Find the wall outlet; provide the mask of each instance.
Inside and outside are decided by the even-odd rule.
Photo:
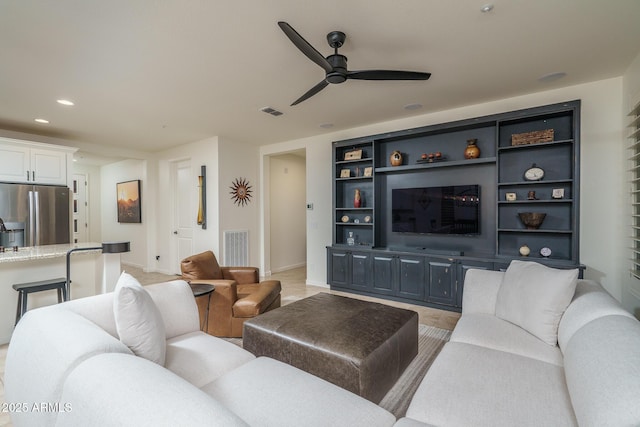
[[[160,255],[158,255],[155,257],[156,261],[159,261],[160,259]]]
[[[306,206],[307,210],[313,210],[313,203],[307,203]]]

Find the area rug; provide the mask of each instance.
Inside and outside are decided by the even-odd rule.
[[[405,415],[410,402],[419,385],[429,368],[444,345],[450,339],[451,331],[420,324],[418,330],[418,354],[406,369],[402,375],[391,389],[382,400],[379,405],[399,418]]]
[[[421,381],[434,360],[444,345],[449,339],[451,335],[451,331],[421,324],[418,326],[418,354],[406,369],[403,374],[382,400],[379,405],[399,418],[405,415],[410,402]],[[226,338],[226,340],[242,347],[242,338]]]

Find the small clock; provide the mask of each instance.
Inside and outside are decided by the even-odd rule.
[[[544,248],[541,248],[540,253],[543,257],[548,257],[550,256],[552,252],[550,248],[546,247],[542,247]]]
[[[539,167],[538,168],[534,162],[530,168],[525,171],[524,175],[524,179],[530,181],[536,181],[541,180],[544,176],[545,173],[543,169]]]

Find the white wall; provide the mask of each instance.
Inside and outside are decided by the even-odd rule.
[[[627,113],[636,105],[640,102],[640,55],[638,55],[632,63],[623,77],[623,112]],[[634,313],[640,319],[640,281],[630,275],[628,271],[632,266],[628,260],[622,272],[622,302],[626,309]],[[631,215],[630,194],[631,186],[628,179],[625,182],[625,192],[624,196],[627,217],[625,223],[625,237],[633,235],[630,229],[631,223]],[[622,255],[623,259],[627,260],[633,257],[629,249]],[[626,238],[624,247],[627,248],[632,248],[631,240]],[[627,125],[629,117],[625,114],[623,126]],[[627,169],[629,169],[630,161],[627,161]],[[631,130],[626,128],[626,135]],[[631,178],[627,174],[626,178]]]
[[[308,259],[307,284],[326,284],[326,246],[331,244],[332,209],[331,192],[331,141],[388,132],[521,109],[577,99],[582,99],[581,144],[581,209],[580,240],[581,260],[587,267],[585,277],[599,280],[614,297],[621,299],[621,276],[627,267],[625,248],[627,244],[625,230],[619,225],[624,223],[627,212],[623,202],[625,165],[621,118],[622,110],[622,77],[620,77],[470,106],[340,131],[314,137],[293,140],[261,147],[260,152],[263,159],[263,175],[265,171],[264,163],[266,156],[303,148],[307,149],[307,200],[314,203],[314,211],[307,211],[307,253]]]
[[[258,150],[252,146],[213,137],[183,145],[155,154],[145,163],[148,176],[148,193],[146,197],[150,209],[142,224],[149,230],[146,236],[146,244],[149,250],[145,255],[143,268],[148,271],[156,271],[168,274],[179,273],[179,259],[176,249],[174,230],[174,199],[171,169],[173,162],[190,160],[193,185],[181,190],[189,193],[188,198],[193,216],[193,254],[212,249],[222,263],[222,231],[227,230],[249,230],[250,242],[250,265],[258,266],[260,257],[259,208],[258,163]],[[196,222],[198,199],[197,178],[200,174],[202,165],[207,166],[207,229],[202,229]],[[234,204],[229,193],[233,179],[241,177],[247,179],[252,187],[252,200],[243,207]],[[115,172],[113,166],[109,165],[110,173]],[[143,194],[143,216],[144,214],[145,194]]]
[[[103,166],[101,170],[100,188],[101,212],[101,229],[102,241],[130,241],[131,251],[121,255],[122,263],[142,268],[146,267],[148,247],[147,243],[148,227],[148,220],[154,215],[153,186],[147,178],[147,162],[143,160],[126,160]],[[142,223],[117,223],[117,201],[116,184],[121,182],[141,179],[141,196]]]
[[[261,240],[259,224],[261,200],[260,193],[258,151],[255,146],[221,139],[219,145],[218,184],[219,198],[219,232],[220,260],[224,259],[223,248],[223,231],[249,230],[249,266],[260,266]],[[238,178],[244,178],[251,187],[251,200],[243,206],[234,203],[230,195],[232,183]],[[260,274],[266,274],[263,267]]]
[[[274,237],[271,241],[269,250],[270,254],[270,270],[274,273],[306,265],[306,162],[304,156],[289,154],[276,156],[270,157],[270,203],[270,235]]]
[[[199,141],[179,146],[159,153],[155,156],[154,185],[156,195],[154,233],[149,240],[149,247],[154,249],[149,254],[148,266],[150,270],[157,271],[169,274],[179,273],[179,268],[173,231],[174,200],[172,191],[171,170],[171,163],[183,160],[190,160],[193,185],[182,190],[190,193],[189,198],[191,205],[190,209],[193,213],[193,254],[209,250],[216,254],[220,254],[219,237],[219,201],[218,176],[219,142],[217,136]],[[203,229],[196,223],[198,202],[198,195],[197,178],[200,174],[202,165],[207,166],[207,191],[206,195],[207,211],[207,228]],[[160,260],[156,260],[155,256],[160,256]]]

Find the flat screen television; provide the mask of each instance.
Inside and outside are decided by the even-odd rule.
[[[455,186],[444,186],[413,188],[404,188],[392,189],[392,231],[397,232],[426,234],[467,235],[475,235],[480,234],[480,189],[478,185],[457,185]]]

